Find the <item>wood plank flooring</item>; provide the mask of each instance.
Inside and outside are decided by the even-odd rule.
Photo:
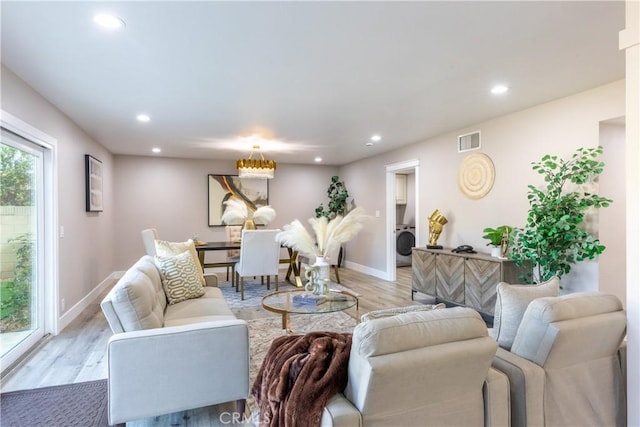
[[[107,377],[106,362],[106,344],[112,333],[99,306],[102,295],[96,301],[58,335],[47,339],[26,359],[2,379],[1,386],[2,392],[95,380]],[[410,305],[415,303],[411,298],[411,267],[402,267],[397,269],[397,280],[393,283],[345,268],[339,269],[342,285],[360,294],[360,315],[372,310]],[[259,317],[274,316],[261,308],[260,310],[240,310],[236,313],[238,317],[247,320]],[[224,274],[217,274],[221,282],[225,279]],[[349,314],[355,317],[355,311],[349,310]]]

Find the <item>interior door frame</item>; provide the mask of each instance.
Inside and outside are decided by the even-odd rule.
[[[419,159],[412,159],[389,164],[385,166],[386,176],[386,232],[387,240],[386,248],[387,254],[386,261],[386,280],[391,281],[396,281],[396,250],[395,246],[397,220],[396,219],[396,189],[395,174],[402,172],[415,174],[415,184],[414,191],[416,227],[415,230],[416,246],[420,245],[420,223],[419,219],[420,205],[419,191],[420,185],[420,164]]]
[[[42,240],[43,254],[42,276],[44,279],[42,301],[44,312],[42,323],[42,334],[58,334],[58,322],[59,312],[57,303],[58,299],[58,242],[57,238],[58,222],[57,183],[57,139],[56,139],[3,110],[0,110],[0,126],[43,148],[43,217],[41,221],[43,228]],[[7,354],[3,360],[3,368],[8,369],[20,358],[22,354]]]

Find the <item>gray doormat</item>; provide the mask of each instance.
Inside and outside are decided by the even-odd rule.
[[[107,409],[107,379],[94,381],[10,392],[0,394],[0,411],[2,426],[13,427],[34,427],[38,426],[49,427],[101,427],[108,426]]]

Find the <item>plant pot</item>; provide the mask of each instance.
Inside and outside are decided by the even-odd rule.
[[[502,258],[502,251],[501,247],[492,247],[491,250],[491,256],[494,257],[498,258]]]

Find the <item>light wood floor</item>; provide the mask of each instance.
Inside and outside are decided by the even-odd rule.
[[[81,382],[106,378],[106,344],[112,333],[99,306],[102,295],[96,301],[58,335],[47,339],[25,360],[15,369],[2,379],[1,388],[2,392]],[[410,305],[414,303],[411,299],[411,267],[402,267],[397,269],[397,280],[393,283],[344,268],[339,269],[342,285],[360,294],[360,314],[377,309]],[[262,310],[236,311],[237,316],[246,320],[257,317],[274,315]],[[224,275],[218,274],[219,279],[224,279]]]

